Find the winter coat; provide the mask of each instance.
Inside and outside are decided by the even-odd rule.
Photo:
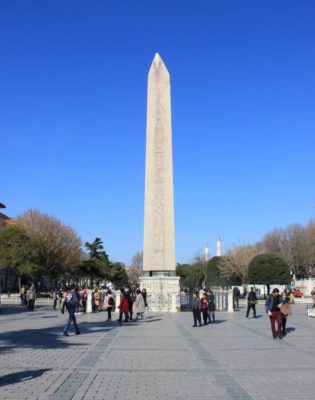
[[[267,297],[265,304],[265,308],[267,313],[272,310],[274,301],[274,297],[271,293],[271,295],[268,296],[270,297]],[[282,304],[283,302],[281,298],[281,296],[279,296],[279,304]],[[280,307],[279,310],[280,312]]]
[[[129,304],[128,300],[126,296],[122,295],[120,299],[120,304],[119,306],[120,312],[126,312],[128,313],[130,311]]]
[[[255,292],[254,291],[250,291],[248,295],[247,300],[250,305],[252,305],[256,304],[257,300],[257,297]]]
[[[115,302],[114,304],[114,305],[109,305],[109,299],[112,298],[113,298],[114,302],[116,301],[115,300],[113,296],[111,294],[107,294],[104,299],[103,307],[105,311],[109,309],[110,307],[110,309],[114,308],[115,305]]]
[[[193,299],[193,305],[192,309],[196,311],[196,310],[200,310],[200,299],[196,296],[194,296]]]
[[[200,302],[201,303],[201,307],[200,307],[202,312],[205,312],[208,308],[208,297],[205,295],[203,295]]]
[[[136,314],[137,313],[141,313],[145,312],[145,303],[143,297],[141,293],[139,293],[138,295],[137,293],[136,299],[134,305]]]
[[[67,294],[67,298],[65,299],[64,304],[66,307],[68,311],[74,311],[79,304],[79,301],[77,296],[74,290],[72,290]]]
[[[100,295],[98,291],[96,292],[94,292],[94,302],[95,306],[99,306],[100,302]]]
[[[216,307],[215,306],[215,296],[212,294],[208,296],[208,310],[212,312],[215,311]]]
[[[33,290],[29,290],[27,293],[27,296],[26,296],[28,300],[35,300],[36,298],[36,292],[33,288]]]

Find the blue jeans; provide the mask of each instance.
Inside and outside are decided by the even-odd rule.
[[[66,332],[67,333],[70,327],[72,321],[77,333],[78,331],[79,333],[79,329],[76,322],[75,312],[75,308],[70,308],[72,309],[68,309],[69,317],[67,322],[64,328],[64,332]]]
[[[208,315],[209,323],[214,322],[215,322],[215,311],[212,311],[208,310]],[[211,320],[212,318],[212,322]]]

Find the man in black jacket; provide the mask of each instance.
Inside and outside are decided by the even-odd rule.
[[[251,287],[247,299],[247,307],[246,318],[250,317],[249,316],[249,314],[251,307],[253,310],[254,318],[256,318],[256,307],[257,297],[253,287]]]

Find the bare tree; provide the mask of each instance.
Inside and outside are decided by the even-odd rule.
[[[136,271],[140,274],[142,274],[143,268],[143,252],[141,251],[142,252],[135,253],[132,258],[131,263],[132,264],[128,267],[131,269],[133,269]]]
[[[249,244],[247,245],[238,245],[233,247],[227,251],[225,259],[224,267],[224,275],[231,276],[235,275],[239,277],[243,281],[247,274],[248,266],[253,257],[254,257],[262,252],[259,244]]]
[[[143,268],[143,251],[135,253],[132,257],[131,262],[131,263],[127,271],[129,282],[138,283],[139,281],[140,276],[142,276]]]
[[[307,249],[307,259],[309,271],[310,275],[315,276],[315,218],[314,218],[309,221],[305,228],[305,242]]]
[[[77,267],[80,262],[82,254],[81,244],[81,239],[71,227],[64,224],[59,220],[56,217],[41,213],[39,210],[28,210],[28,211],[18,216],[15,220],[16,223],[23,228],[30,237],[41,239],[45,245],[44,254],[46,273],[50,276],[57,276],[63,274],[70,273]]]
[[[307,275],[308,266],[311,264],[311,252],[310,248],[311,244],[312,230],[311,224],[308,230],[299,224],[292,224],[284,229],[276,229],[266,234],[262,241],[262,245],[265,252],[282,256],[289,264],[291,272],[296,275]]]

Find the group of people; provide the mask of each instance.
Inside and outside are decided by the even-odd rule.
[[[76,309],[76,312],[83,311],[81,312],[86,312],[87,304],[87,290],[84,286],[81,290],[76,286],[73,285],[69,287],[64,287],[63,289],[59,288],[60,289],[55,289],[52,294],[53,302],[53,310],[62,309],[64,303],[67,298],[69,291],[71,291],[72,286],[74,291],[75,291],[78,302]],[[93,307],[93,310],[95,310],[95,307]]]
[[[291,315],[291,310],[290,299],[286,291],[284,291],[280,294],[279,289],[275,288],[272,293],[267,299],[265,305],[266,311],[269,317],[271,326],[272,335],[275,340],[277,338],[282,339],[286,334],[286,325],[288,316]],[[276,327],[276,322],[277,324],[277,330]]]
[[[122,322],[123,316],[125,322],[142,319],[147,322],[146,316],[147,298],[146,289],[142,288],[142,292],[139,287],[133,285],[129,288],[121,289],[120,300],[119,304],[117,307],[119,311],[119,316],[117,320],[118,322]],[[68,332],[72,322],[75,329],[76,334],[80,334],[76,319],[76,314],[82,305],[82,300],[84,296],[75,285],[71,285],[67,290],[62,293],[62,301],[61,312],[64,313],[67,309],[69,316],[63,330],[63,336],[69,336]],[[107,320],[108,322],[112,321],[112,313],[116,307],[116,297],[115,292],[108,288],[106,288],[104,299],[102,306],[100,303],[100,297],[95,297],[95,293],[99,294],[98,289],[94,291],[94,299],[93,304],[95,304],[94,311],[96,306],[98,311],[100,308],[107,312]]]
[[[193,296],[193,304],[192,308],[193,316],[193,327],[202,326],[201,321],[201,315],[202,317],[204,325],[215,322],[215,309],[216,311],[215,302],[215,296],[211,290],[204,290],[200,296],[198,291],[194,291]]]
[[[278,288],[274,288],[270,296],[268,296],[265,302],[265,308],[270,320],[271,331],[274,339],[278,338],[281,339],[286,335],[286,325],[288,317],[292,313],[291,308],[289,295],[287,291],[280,292]],[[253,287],[251,287],[249,293],[247,297],[247,305],[246,318],[248,318],[251,308],[253,311],[253,315],[256,319],[256,311],[257,297]]]
[[[28,286],[30,287],[24,286],[21,288],[20,297],[20,304],[28,307],[29,311],[34,311],[35,302],[36,298],[36,293],[35,286],[33,285]]]
[[[122,322],[124,317],[124,322],[129,322],[129,321],[142,319],[146,322],[147,294],[145,288],[141,289],[132,284],[131,288],[127,288],[121,289],[120,294],[120,302],[118,306],[119,311],[119,315],[118,322]],[[107,321],[111,321],[111,312],[115,306],[115,302],[112,294],[110,290],[106,293],[103,306],[104,310],[108,312],[108,317]]]
[[[119,304],[116,304],[116,292],[106,287],[104,298],[101,294],[98,288],[94,288],[92,299],[92,307],[93,311],[99,311],[103,310],[107,312],[107,321],[112,321],[112,313],[117,308],[119,312],[118,322],[127,322],[142,319],[147,322],[146,312],[147,306],[147,296],[146,289],[140,290],[139,285],[131,285],[131,287],[121,289]],[[80,333],[76,320],[76,314],[80,311],[86,312],[87,306],[87,290],[84,286],[80,291],[77,286],[73,285],[63,290],[57,288],[53,294],[53,307],[56,311],[58,303],[62,313],[68,311],[69,317],[63,331],[64,336],[68,336],[68,331],[72,322],[76,331],[76,335]],[[288,292],[284,291],[280,294],[279,289],[275,288],[265,302],[265,308],[270,320],[271,331],[273,338],[277,338],[282,339],[286,334],[286,325],[288,317],[291,313],[290,297]],[[216,310],[214,293],[210,290],[204,290],[200,293],[196,290],[193,295],[193,327],[202,326],[202,319],[204,326],[215,322],[215,312]],[[36,291],[34,285],[27,287],[22,287],[20,295],[21,304],[26,305],[30,311],[33,311],[36,298]],[[252,286],[247,296],[247,303],[246,317],[247,319],[252,309],[254,319],[256,316],[256,305],[258,301],[256,293]],[[233,290],[233,309],[238,308],[239,293]],[[315,306],[315,287],[312,293]]]

